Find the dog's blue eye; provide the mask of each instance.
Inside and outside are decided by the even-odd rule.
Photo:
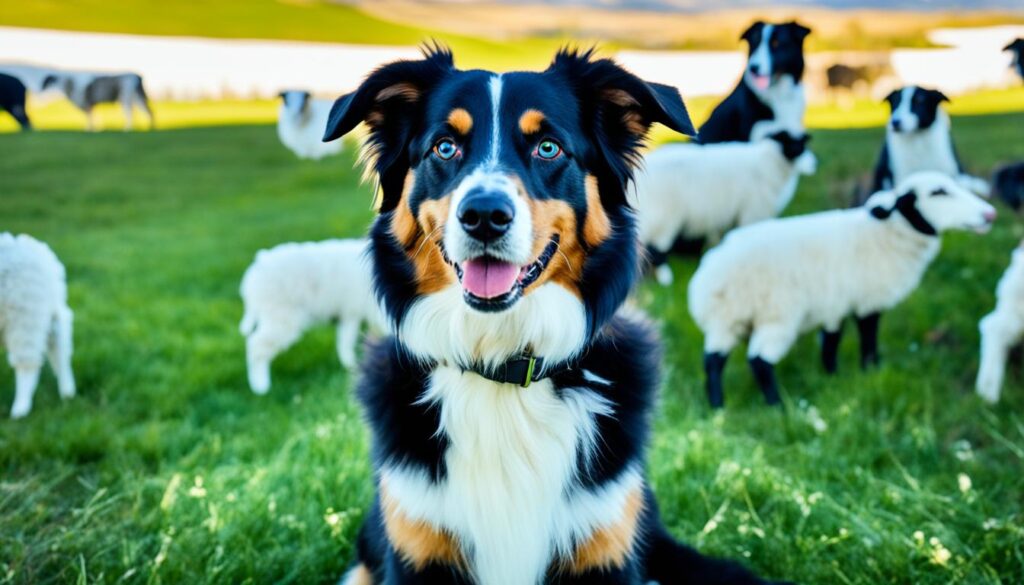
[[[562,151],[561,147],[556,143],[549,140],[545,140],[540,143],[537,148],[536,153],[538,157],[548,160],[553,159],[560,155]]]
[[[433,150],[438,157],[443,160],[449,160],[458,154],[458,148],[454,142],[450,139],[442,139],[436,143]]]

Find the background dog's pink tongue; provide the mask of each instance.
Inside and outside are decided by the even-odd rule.
[[[762,90],[766,90],[769,86],[770,82],[770,77],[766,75],[754,75],[755,84],[758,88]]]
[[[486,258],[465,261],[462,265],[463,274],[462,285],[465,290],[480,298],[493,298],[511,291],[516,281],[521,268],[513,264]]]

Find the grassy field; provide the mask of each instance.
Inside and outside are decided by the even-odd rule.
[[[256,250],[284,241],[360,235],[371,217],[368,188],[358,185],[350,154],[320,163],[295,161],[268,125],[240,125],[127,134],[60,132],[0,135],[0,230],[30,233],[49,242],[67,266],[76,324],[75,368],[80,396],[61,404],[52,375],[45,372],[32,414],[25,421],[0,420],[0,583],[327,583],[338,577],[352,554],[352,539],[371,496],[366,434],[350,392],[352,379],[337,366],[330,327],[313,332],[274,364],[275,386],[265,398],[250,394],[245,379],[237,282]],[[696,262],[676,261],[677,284],[667,290],[645,282],[636,297],[661,324],[666,344],[666,375],[650,457],[650,473],[672,533],[710,553],[742,558],[764,573],[805,583],[1018,583],[1024,567],[1024,372],[1014,367],[1000,407],[985,406],[970,393],[977,362],[977,320],[992,308],[994,286],[1024,230],[1006,209],[990,235],[951,234],[920,290],[882,320],[883,367],[865,374],[857,370],[853,338],[843,346],[840,377],[825,377],[818,366],[816,340],[804,337],[778,371],[790,406],[785,412],[766,408],[739,358],[726,371],[728,411],[713,416],[706,407],[700,372],[700,336],[686,312],[685,283]],[[820,173],[802,184],[790,213],[845,206],[850,180],[869,169],[882,133],[876,128],[814,131]],[[1024,158],[1024,113],[957,117],[955,127],[959,149],[974,172],[985,173],[997,162]],[[0,408],[13,400],[13,375],[0,370]]]
[[[155,0],[28,0],[7,4],[0,13],[0,26],[10,26],[98,32],[169,36],[192,36],[233,39],[268,39],[380,45],[419,45],[427,38],[445,42],[473,67],[505,68],[520,64],[542,65],[559,39],[520,39],[513,43],[492,41],[475,35],[434,30],[412,24],[403,24],[376,17],[357,6],[322,0],[208,0],[199,6],[191,2]]]

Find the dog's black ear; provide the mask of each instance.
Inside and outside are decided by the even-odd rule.
[[[283,91],[282,91],[278,93],[278,98],[284,100],[287,92]]]
[[[45,77],[42,82],[41,86],[43,90],[47,89],[58,82],[57,76],[50,74]]]
[[[1024,47],[1024,39],[1018,38],[1013,41],[1006,46],[1001,50],[1005,51],[1015,51],[1019,50]]]
[[[337,99],[330,112],[323,140],[327,142],[339,138],[352,130],[361,122],[366,122],[371,130],[371,142],[379,148],[389,148],[400,145],[391,143],[396,140],[407,139],[410,119],[421,106],[423,96],[440,80],[455,69],[451,52],[439,46],[424,49],[424,58],[420,60],[401,60],[382,66],[370,74],[356,90]]]
[[[677,132],[693,137],[696,132],[679,92],[672,86],[646,82],[625,70],[611,59],[596,59],[592,50],[560,50],[546,73],[563,77],[573,89],[580,107],[583,126],[591,135],[591,142],[597,146],[601,161],[623,186],[632,177],[632,169],[640,162],[639,150],[652,123],[660,123]]]
[[[938,103],[944,102],[951,103],[951,99],[942,92],[938,90],[928,90],[934,97]]]
[[[740,39],[749,43],[751,42],[754,35],[762,29],[766,24],[762,21],[756,21],[741,34]]]
[[[888,103],[891,109],[895,109],[896,100],[898,99],[902,92],[902,89],[897,89],[890,92],[883,100],[883,102]]]
[[[792,21],[788,24],[792,25],[794,31],[798,38],[803,41],[813,30],[795,21]]]

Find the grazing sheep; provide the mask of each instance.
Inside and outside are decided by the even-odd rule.
[[[367,241],[363,240],[328,240],[323,242],[285,243],[268,250],[260,250],[242,279],[240,291],[245,305],[245,312],[240,324],[240,331],[247,339],[247,361],[250,386],[255,393],[264,395],[270,388],[270,364],[274,357],[295,343],[307,329],[319,323],[337,320],[337,350],[341,363],[349,370],[356,366],[356,346],[361,323],[365,321],[378,328],[382,322],[372,288],[372,275],[366,256]]]
[[[843,320],[853,314],[861,336],[861,362],[864,367],[877,363],[877,334],[880,312],[894,307],[916,288],[926,269],[940,249],[939,233],[951,229],[987,230],[995,219],[995,209],[951,178],[939,172],[921,172],[901,182],[894,191],[878,192],[862,207],[760,222],[730,232],[719,246],[706,254],[689,284],[689,310],[704,335],[706,382],[711,406],[723,406],[722,371],[731,349],[749,334],[748,361],[755,377],[769,404],[780,402],[773,367],[788,351],[800,333],[819,327],[823,328],[822,361],[827,372],[834,373]]]
[[[778,215],[788,204],[795,192],[797,175],[814,173],[814,156],[806,148],[809,135],[778,131],[751,142],[730,142],[710,144],[682,143],[663,146],[646,156],[644,170],[638,173],[631,195],[637,211],[639,238],[647,248],[659,282],[664,285],[672,283],[672,271],[665,261],[676,240],[717,242],[725,232],[737,225],[745,225]]]
[[[332,100],[313,99],[308,91],[293,91],[281,92],[282,104],[280,108],[277,128],[279,137],[282,143],[300,158],[318,160],[326,156],[337,154],[342,150],[342,140],[323,142],[324,135],[330,110],[333,104]]]
[[[1010,264],[1000,280],[996,292],[997,299],[996,308],[982,319],[979,325],[981,336],[981,355],[980,366],[976,382],[976,391],[982,398],[991,403],[995,403],[999,401],[1007,358],[1010,349],[1024,338],[1024,241],[1021,246],[1014,250]]]
[[[88,132],[96,130],[93,112],[94,107],[99,104],[120,102],[125,116],[125,131],[131,130],[133,125],[133,105],[138,107],[148,116],[150,129],[155,128],[155,121],[141,76],[134,73],[109,74],[85,72],[59,72],[47,76],[42,83],[42,90],[56,88],[86,115]]]
[[[16,393],[11,412],[11,418],[22,418],[30,412],[45,354],[57,377],[60,395],[65,399],[75,395],[75,384],[71,366],[73,313],[68,306],[64,267],[48,246],[26,235],[15,236],[9,233],[0,233],[0,327],[9,362],[16,374]]]

